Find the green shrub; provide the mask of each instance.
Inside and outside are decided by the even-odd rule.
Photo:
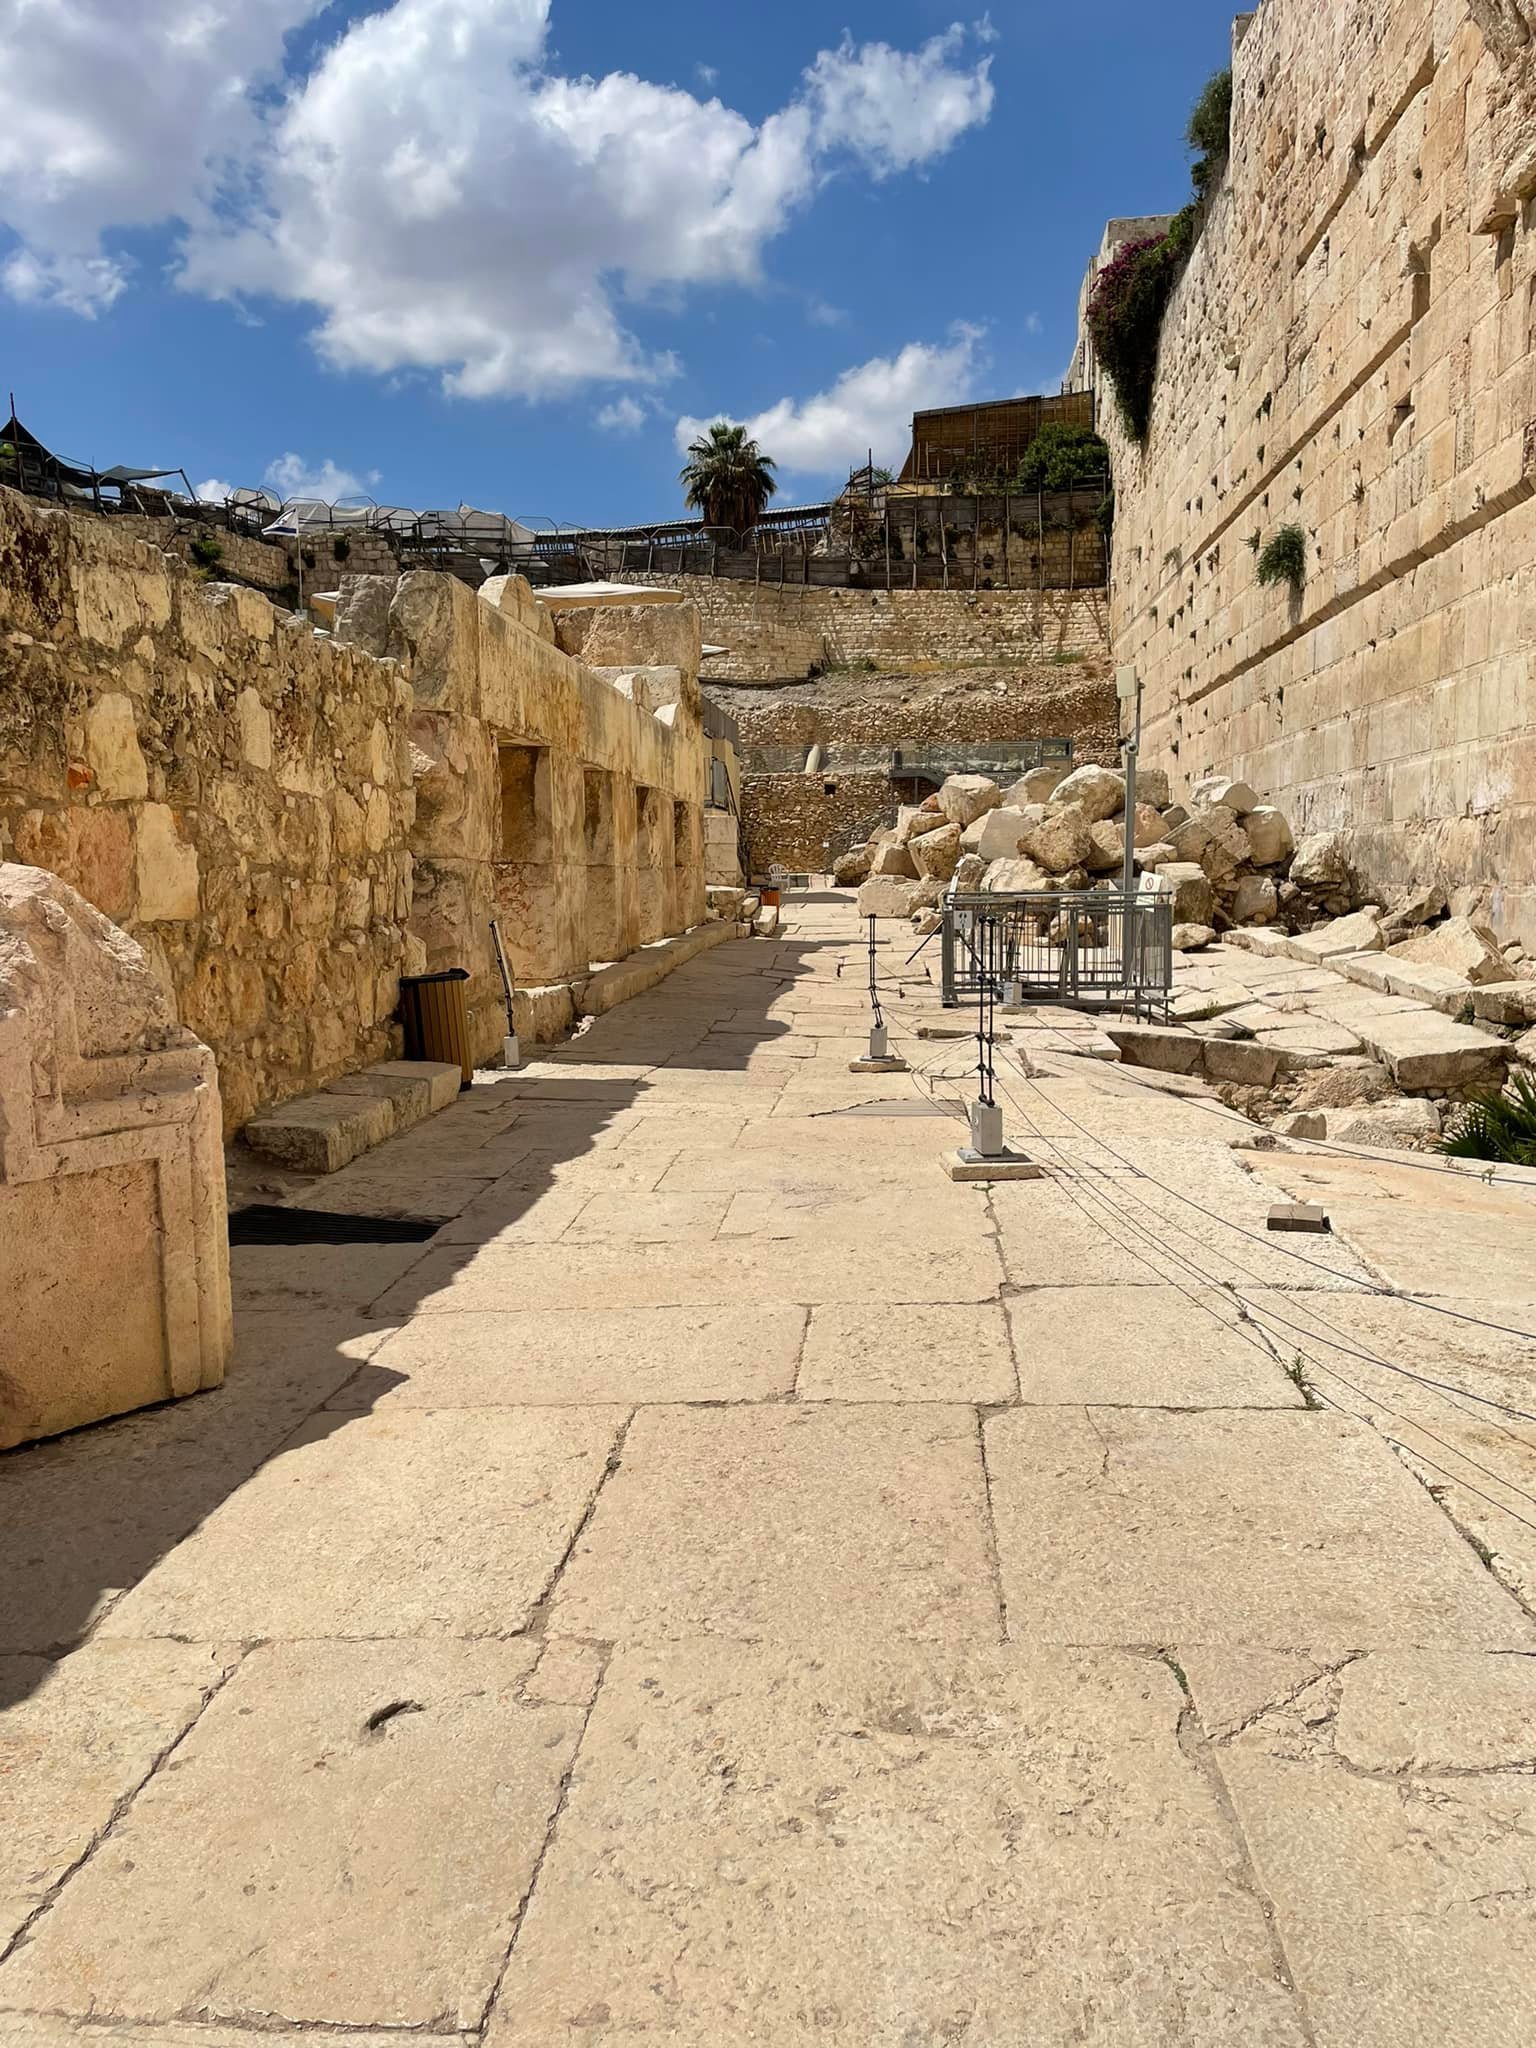
[[[1092,428],[1055,423],[1044,426],[1029,445],[1018,463],[1015,488],[1025,492],[1066,490],[1082,480],[1105,477],[1109,467],[1108,447]]]
[[[223,563],[223,547],[219,540],[211,534],[199,533],[192,536],[189,543],[189,553],[192,560],[198,567],[211,572]]]
[[[1437,1149],[1445,1155],[1536,1167],[1536,1077],[1520,1073],[1511,1080],[1507,1091],[1491,1088],[1474,1094],[1459,1112],[1454,1126],[1440,1141]]]
[[[1186,135],[1187,144],[1197,155],[1191,171],[1192,184],[1198,196],[1204,199],[1217,182],[1230,151],[1230,134],[1233,92],[1232,74],[1229,68],[1215,74],[1204,87],[1190,115]]]
[[[1305,584],[1307,570],[1305,533],[1299,525],[1289,524],[1279,528],[1258,554],[1257,577],[1261,585],[1288,584],[1298,594]]]

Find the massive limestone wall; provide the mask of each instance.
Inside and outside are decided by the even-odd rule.
[[[617,580],[638,585],[679,589],[698,607],[705,641],[726,650],[705,660],[704,681],[765,681],[804,677],[824,665],[873,662],[878,668],[913,672],[1034,661],[1059,653],[1101,656],[1107,647],[1108,607],[1104,590],[883,591],[763,585],[721,578],[628,574]]]
[[[1231,162],[1166,316],[1150,433],[1144,451],[1114,440],[1117,506],[1111,615],[1116,659],[1137,663],[1146,689],[1146,757],[1172,766],[1184,787],[1211,770],[1240,773],[1291,814],[1299,831],[1345,826],[1353,833],[1362,889],[1378,897],[1429,880],[1482,893],[1502,935],[1536,940],[1536,0],[1268,0],[1237,25]],[[1301,593],[1257,583],[1256,546],[1293,521],[1306,531],[1307,577]]]
[[[54,871],[140,942],[188,1027],[216,1053],[227,1125],[394,1051],[400,973],[465,965],[476,1056],[492,1055],[505,1025],[487,925],[498,909],[521,983],[560,987],[641,943],[703,920],[702,812],[708,753],[697,716],[696,651],[679,701],[655,716],[561,650],[524,586],[475,592],[437,573],[356,579],[336,638],[247,589],[214,584],[106,519],[72,519],[0,490],[0,856]],[[558,1000],[537,1012],[562,1022]]]

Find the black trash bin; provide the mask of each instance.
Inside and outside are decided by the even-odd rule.
[[[470,977],[468,971],[458,967],[427,974],[400,977],[400,1008],[404,1030],[404,1056],[408,1059],[457,1064],[461,1070],[463,1087],[469,1087],[473,1077],[465,987]]]

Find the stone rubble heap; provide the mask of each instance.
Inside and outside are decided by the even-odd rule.
[[[1005,791],[984,776],[960,775],[837,862],[833,880],[860,889],[860,915],[922,917],[937,907],[951,879],[964,891],[1080,890],[1117,887],[1124,856],[1126,783],[1119,771],[1093,763],[1074,769],[1060,762],[1034,769]],[[1173,896],[1177,945],[1196,948],[1236,925],[1274,925],[1302,931],[1320,916],[1352,907],[1348,864],[1329,834],[1296,846],[1288,820],[1245,784],[1221,777],[1197,785],[1188,805],[1171,803],[1167,772],[1145,767],[1138,776],[1132,834],[1135,872],[1154,875]]]

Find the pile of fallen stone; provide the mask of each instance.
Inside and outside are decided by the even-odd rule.
[[[953,776],[919,806],[901,809],[896,822],[841,858],[833,872],[836,883],[858,887],[861,916],[926,918],[952,880],[961,891],[1078,891],[1119,886],[1124,854],[1126,789],[1124,776],[1108,766],[1051,764],[1032,770],[1006,791],[982,775]],[[1333,834],[1295,844],[1288,820],[1241,781],[1215,777],[1196,786],[1188,805],[1171,803],[1167,772],[1146,767],[1138,773],[1132,832],[1134,869],[1171,893],[1177,945],[1196,948],[1233,926],[1275,924],[1296,930],[1351,906],[1349,866]]]

